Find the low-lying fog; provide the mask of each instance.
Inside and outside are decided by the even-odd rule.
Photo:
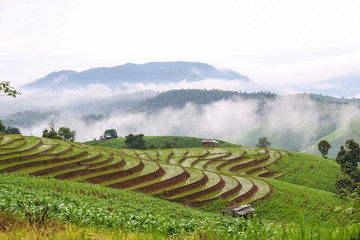
[[[333,131],[337,128],[346,125],[358,115],[360,111],[357,105],[347,104],[327,106],[322,107],[318,104],[302,95],[279,96],[264,103],[256,100],[237,98],[215,102],[211,104],[198,106],[191,103],[180,109],[170,108],[163,109],[157,112],[134,112],[114,111],[107,116],[103,120],[87,123],[80,118],[81,113],[69,111],[71,105],[77,105],[107,97],[111,97],[121,93],[130,93],[122,89],[110,89],[103,86],[94,85],[83,89],[64,90],[58,93],[50,91],[44,92],[39,90],[23,91],[21,96],[14,98],[1,99],[1,113],[6,117],[6,112],[35,109],[61,109],[61,114],[55,117],[56,129],[62,126],[66,126],[76,131],[76,141],[86,141],[100,138],[106,129],[116,129],[119,136],[123,137],[131,133],[142,133],[149,136],[154,135],[170,135],[191,136],[203,138],[213,138],[237,141],[235,136],[241,136],[245,134],[255,142],[261,133],[264,136],[270,136],[274,134],[285,136],[288,134],[301,144],[299,148],[303,149],[313,144],[320,131]],[[44,128],[48,128],[49,118],[29,128],[20,128],[22,134],[27,135],[41,136]],[[150,88],[131,86],[135,90],[144,90]],[[257,133],[252,135],[250,130],[257,127]],[[159,90],[161,86],[154,86],[151,90]],[[184,88],[184,85],[179,85],[172,88]],[[237,83],[228,83],[230,88]],[[161,90],[167,90],[166,86]],[[20,106],[14,109],[16,105]]]

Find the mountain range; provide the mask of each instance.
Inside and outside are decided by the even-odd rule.
[[[123,65],[107,68],[108,67],[94,68],[80,72],[78,72],[71,70],[65,70],[53,72],[38,80],[23,86],[27,88],[64,88],[83,87],[90,84],[101,84],[113,87],[121,86],[121,84],[128,83],[142,83],[146,84],[153,83],[157,84],[162,83],[172,83],[186,80],[190,82],[208,79],[241,80],[245,82],[250,81],[249,78],[231,70],[225,70],[221,71],[208,64],[197,62],[186,62],[181,61],[177,62],[152,62],[144,64],[140,64],[128,63]]]

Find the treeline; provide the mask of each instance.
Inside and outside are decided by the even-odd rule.
[[[234,91],[225,91],[216,89],[210,90],[188,89],[184,89],[180,90],[173,90],[161,93],[158,95],[144,100],[138,104],[132,109],[135,111],[157,111],[167,107],[171,107],[180,109],[184,107],[187,103],[191,102],[198,105],[203,105],[212,103],[218,101],[223,100],[227,100],[235,97],[239,97],[245,99],[255,99],[262,100],[275,98],[277,95],[269,92],[262,92],[246,93]]]
[[[12,114],[8,116],[4,119],[4,123],[8,125],[27,128],[37,124],[42,121],[46,121],[50,116],[54,116],[59,115],[59,112],[53,111],[45,111],[31,110],[28,110],[24,111],[20,111]]]
[[[17,128],[9,126],[5,126],[2,122],[1,118],[0,120],[0,133],[11,134],[21,134],[20,130]]]

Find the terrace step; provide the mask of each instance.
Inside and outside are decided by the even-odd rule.
[[[38,148],[43,145],[43,142],[39,139],[31,143],[27,142],[27,144],[25,144],[18,148],[17,147],[15,152],[13,149],[3,150],[1,150],[0,155],[1,158],[7,156],[11,156],[23,153],[32,151],[33,150]]]
[[[89,153],[85,151],[78,153],[73,155],[61,158],[52,158],[43,160],[27,162],[25,163],[14,165],[14,166],[2,169],[5,172],[14,172],[19,170],[37,166],[45,165],[54,164],[62,162],[71,161],[76,159],[87,155]]]
[[[70,179],[76,177],[88,175],[96,173],[98,173],[112,169],[113,170],[119,169],[125,166],[126,164],[126,162],[123,158],[122,160],[114,164],[106,166],[99,167],[94,169],[89,169],[88,165],[86,164],[84,164],[85,169],[80,169],[78,170],[60,174],[55,176],[55,178],[64,180],[65,179]],[[110,162],[114,160],[114,156],[112,156],[102,162],[109,161]]]
[[[209,172],[205,172],[206,175],[208,175],[208,182],[204,185],[198,188],[199,189],[194,189],[190,191],[182,193],[183,194],[178,194],[170,198],[171,199],[173,200],[188,201],[195,199],[199,197],[216,191],[222,189],[225,185],[225,180],[218,174]]]
[[[37,171],[31,172],[31,175],[38,176],[42,176],[52,174],[52,175],[55,173],[77,167],[82,166],[86,163],[93,161],[102,157],[103,155],[99,152],[97,152],[97,155],[93,156],[89,156],[89,152],[85,152],[88,153],[84,156],[88,156],[85,159],[79,160],[74,161],[74,162],[63,164],[56,166],[42,169]]]
[[[112,188],[118,188],[123,189],[131,187],[148,181],[156,179],[156,178],[164,176],[166,172],[157,162],[158,167],[155,171],[148,173],[132,178],[122,181],[109,184],[105,185]]]
[[[167,170],[166,173],[171,176],[173,176],[174,177],[169,177],[165,179],[162,177],[161,181],[148,185],[142,186],[138,188],[135,189],[135,190],[146,193],[163,189],[167,187],[175,185],[186,180],[190,178],[190,174],[185,168],[181,167],[179,167],[183,170],[181,173],[174,176],[170,172],[172,169],[177,167],[178,169],[178,166],[168,166],[171,167],[165,170]],[[162,165],[165,169],[165,165],[166,164]]]
[[[110,181],[112,180],[126,177],[138,172],[142,171],[144,169],[145,165],[143,162],[144,161],[138,161],[138,164],[128,169],[117,171],[113,171],[109,173],[104,174],[99,176],[92,177],[84,179],[86,181],[90,183],[97,184],[98,184]]]
[[[148,192],[149,194],[156,195],[162,194],[165,189],[166,193],[166,197],[171,197],[177,194],[197,188],[207,183],[208,182],[208,178],[206,174],[202,170],[189,168],[184,168],[190,173],[190,177],[185,181],[172,186],[166,187],[164,188],[160,191],[156,191]]]

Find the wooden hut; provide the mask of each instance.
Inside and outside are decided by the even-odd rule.
[[[225,215],[225,213],[232,213],[233,218],[234,217],[237,217],[237,215],[242,216],[246,219],[248,219],[248,214],[250,214],[250,218],[254,217],[253,216],[253,212],[256,210],[250,206],[252,205],[240,205],[242,206],[237,206],[228,208],[223,210],[218,211],[221,212]]]
[[[203,139],[205,140],[201,140],[203,141],[201,142],[203,146],[207,146],[212,147],[218,146],[218,141],[217,141],[213,139]]]

